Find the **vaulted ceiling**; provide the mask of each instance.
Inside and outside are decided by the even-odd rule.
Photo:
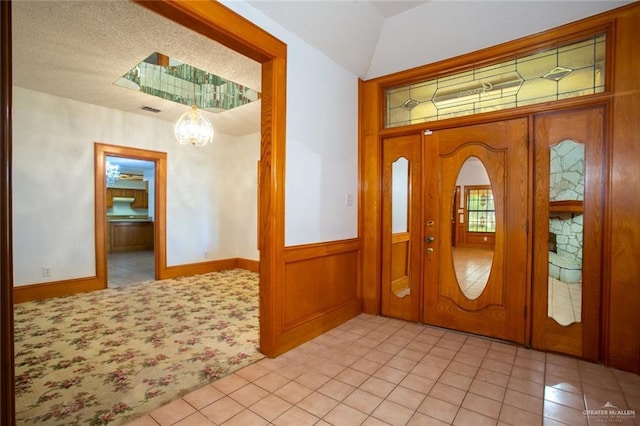
[[[633,2],[629,0],[579,0],[575,1],[559,0],[481,0],[371,1],[355,0],[293,1],[247,0],[250,4],[352,72],[365,80],[435,62],[540,32]]]
[[[260,91],[260,65],[204,37],[186,30],[128,1],[47,1],[13,0],[13,79],[16,86],[93,104],[174,121],[186,107],[116,86],[113,82],[153,52],[159,52]],[[465,53],[533,33],[619,6],[630,1],[494,1],[380,1],[374,0],[274,1],[248,0],[249,4],[360,78],[368,79]],[[259,132],[259,102],[209,116],[218,132],[235,135]],[[158,109],[160,113],[142,111],[143,105]]]

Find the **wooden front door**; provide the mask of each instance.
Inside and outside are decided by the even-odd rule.
[[[533,271],[533,322],[532,343],[535,348],[573,355],[595,361],[600,360],[600,325],[602,269],[601,260],[603,232],[604,152],[604,107],[596,107],[585,109],[544,114],[534,117],[535,151],[534,246]]]
[[[525,342],[525,309],[527,289],[527,241],[528,137],[527,118],[430,132],[426,132],[423,140],[425,179],[423,230],[425,236],[424,267],[424,298],[423,319],[426,323],[521,343]],[[492,190],[482,193],[469,202],[469,207],[452,219],[452,212],[458,212],[458,208],[453,208],[455,189],[459,182],[463,166],[483,170]],[[477,237],[467,247],[452,246],[453,226],[462,221],[465,225],[467,233]]]
[[[422,253],[421,245],[422,167],[421,138],[419,134],[385,139],[383,143],[382,228],[382,269],[381,313],[386,316],[415,321],[420,320],[421,280],[421,263]]]

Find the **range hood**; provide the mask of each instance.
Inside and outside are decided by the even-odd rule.
[[[132,201],[136,200],[132,197],[113,197],[113,202],[116,203],[127,203],[129,204],[134,202]]]
[[[138,211],[133,209],[133,202],[136,200],[132,197],[113,197],[113,204],[107,213],[107,217],[111,220],[116,219],[148,219],[146,211],[142,215],[142,211]]]

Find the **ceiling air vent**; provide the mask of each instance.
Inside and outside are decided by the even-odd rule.
[[[158,113],[162,111],[159,109],[148,106],[142,106],[141,109],[145,111],[156,113]]]

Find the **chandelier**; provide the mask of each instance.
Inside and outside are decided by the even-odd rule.
[[[174,129],[174,133],[177,140],[181,145],[189,144],[201,147],[206,145],[212,141],[214,132],[211,122],[203,115],[198,110],[194,103],[191,110],[182,114],[176,123]]]
[[[119,165],[111,164],[108,160],[106,163],[105,175],[106,173],[107,184],[111,184],[115,183],[115,181],[119,179],[120,175]]]

